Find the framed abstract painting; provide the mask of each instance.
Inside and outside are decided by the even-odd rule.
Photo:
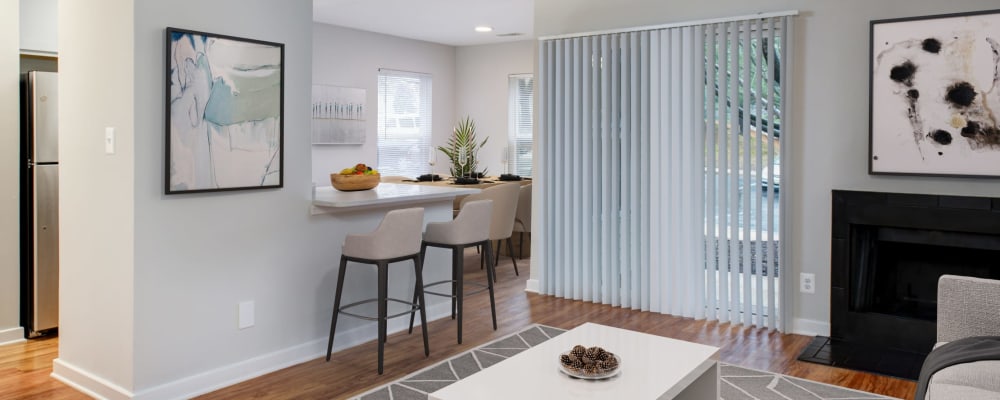
[[[283,187],[283,80],[284,44],[173,28],[166,28],[166,140],[165,193],[170,194]]]
[[[869,174],[1000,177],[1000,10],[871,21],[870,66],[870,135]]]

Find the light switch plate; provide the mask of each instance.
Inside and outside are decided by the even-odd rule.
[[[104,141],[106,154],[111,155],[115,154],[115,127],[105,127],[105,136]]]

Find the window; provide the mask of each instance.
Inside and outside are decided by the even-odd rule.
[[[539,230],[547,249],[540,262],[539,292],[563,297],[695,318],[782,329],[781,276],[788,240],[781,241],[779,212],[788,198],[779,194],[780,153],[787,155],[787,89],[780,77],[789,75],[788,40],[790,22],[787,14],[763,18],[750,17],[717,22],[543,39],[539,45],[539,114],[544,122],[539,124],[539,178],[560,184],[546,185],[539,212],[544,218]]]
[[[533,87],[534,79],[532,74],[516,74],[509,76],[509,128],[508,149],[506,157],[508,162],[507,172],[517,175],[530,177],[532,173],[533,107]]]
[[[432,79],[429,74],[425,74],[381,69],[378,76],[378,153],[377,168],[382,175],[396,175],[412,177],[431,172],[428,159],[431,149],[431,110]]]

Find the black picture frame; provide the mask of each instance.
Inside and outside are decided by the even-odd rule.
[[[873,175],[895,175],[1000,178],[1000,126],[995,121],[1000,120],[1000,108],[988,106],[1000,103],[1000,89],[991,74],[1000,66],[1000,58],[988,54],[1000,51],[1000,9],[959,13],[877,20],[870,21],[869,64],[869,137],[868,172]]]
[[[175,194],[277,188],[283,188],[284,137],[284,44],[184,29],[167,27],[165,31],[165,155],[164,194]]]

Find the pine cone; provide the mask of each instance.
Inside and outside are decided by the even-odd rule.
[[[607,352],[602,348],[597,346],[593,346],[587,350],[588,355],[593,359],[598,360],[604,360]]]
[[[571,366],[577,358],[573,356],[568,354],[565,354],[560,356],[560,361],[562,365],[567,366]]]
[[[570,353],[571,354],[577,357],[582,357],[585,355],[586,349],[585,347],[580,345],[575,345],[572,349]]]

